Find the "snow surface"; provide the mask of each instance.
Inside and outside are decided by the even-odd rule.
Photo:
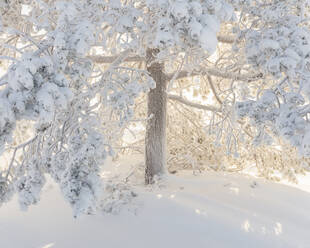
[[[117,215],[108,214],[91,216],[84,216],[74,219],[70,207],[63,199],[58,188],[52,182],[46,185],[39,204],[30,208],[27,212],[20,212],[16,199],[0,208],[0,248],[99,248],[103,247],[112,248],[167,248],[177,248],[234,247],[238,248],[247,247],[279,247],[306,248],[310,247],[310,217],[309,213],[310,205],[310,177],[303,179],[303,190],[281,184],[274,183],[241,174],[234,174],[206,172],[196,175],[186,171],[182,175],[168,176],[164,182],[152,188],[143,187],[137,182],[134,189],[138,196],[130,208],[125,207],[121,213]],[[122,166],[116,165],[110,175],[121,170]]]

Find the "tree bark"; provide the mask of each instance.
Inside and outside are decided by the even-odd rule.
[[[166,166],[166,112],[167,107],[166,84],[166,77],[164,73],[164,64],[162,63],[154,62],[154,58],[159,51],[156,49],[147,49],[147,70],[156,83],[156,88],[152,89],[148,94],[147,99],[148,116],[149,116],[146,127],[145,148],[145,162],[146,166],[145,177],[145,183],[148,184],[154,183],[154,177],[164,174]]]

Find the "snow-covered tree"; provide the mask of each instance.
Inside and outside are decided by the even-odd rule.
[[[7,69],[0,78],[0,151],[11,155],[8,164],[0,172],[0,203],[9,200],[14,192],[18,192],[22,206],[26,207],[37,202],[47,173],[59,184],[65,197],[71,204],[76,214],[93,212],[102,205],[101,199],[102,183],[100,172],[107,156],[114,154],[113,146],[134,116],[135,100],[143,93],[147,93],[147,106],[145,148],[146,183],[152,183],[165,172],[166,164],[166,141],[167,99],[191,108],[209,111],[203,118],[209,118],[218,141],[222,143],[225,136],[227,150],[237,152],[241,134],[245,133],[257,144],[270,144],[275,137],[283,137],[299,150],[302,156],[310,156],[309,99],[309,62],[310,42],[308,23],[309,3],[305,0],[284,1],[250,0],[131,0],[77,0],[69,1],[39,0],[28,1],[2,0],[0,4],[0,60]],[[207,87],[215,99],[210,105],[190,101],[181,94],[191,78],[195,83],[200,95],[208,94],[204,91]],[[20,139],[16,134],[26,121],[33,137]],[[201,136],[197,144],[202,144]]]

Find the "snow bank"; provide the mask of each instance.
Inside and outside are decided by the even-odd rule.
[[[83,216],[77,219],[73,219],[71,209],[62,198],[57,187],[50,183],[45,188],[42,200],[37,206],[32,207],[26,212],[20,211],[16,200],[5,205],[0,210],[0,248],[83,248],[87,247],[94,248],[100,247],[117,248],[125,247],[130,248],[172,248],[237,247],[235,248],[250,247],[294,247],[305,248],[310,246],[309,228],[310,224],[310,193],[284,185],[268,182],[248,176],[235,174],[213,173],[208,172],[197,176],[189,175],[170,176],[161,185],[154,188],[148,188],[136,186],[135,190],[138,194],[135,211],[128,211],[124,210],[118,215],[109,215]]]

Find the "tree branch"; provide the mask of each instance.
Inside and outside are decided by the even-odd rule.
[[[230,44],[235,42],[236,38],[232,36],[224,35],[217,35],[217,40],[222,43],[226,43]]]
[[[230,72],[224,72],[218,69],[214,68],[201,68],[201,70],[199,71],[187,72],[189,71],[180,71],[177,76],[176,79],[180,79],[188,77],[197,76],[202,76],[206,75],[218,77],[222,78],[231,79],[242,81],[246,81],[249,82],[257,80],[263,77],[263,73],[251,74],[252,73],[244,74],[238,74]],[[168,73],[170,74],[166,74],[166,78],[168,81],[172,79],[175,73]]]
[[[170,94],[167,94],[168,99],[172,100],[177,101],[185,105],[199,109],[206,110],[206,111],[210,111],[214,112],[221,117],[222,117],[220,113],[221,111],[220,109],[213,106],[203,105],[191,102],[179,96]],[[246,129],[242,127],[243,131],[250,137],[253,138],[253,137]],[[241,126],[244,125],[244,122],[240,120],[237,120],[237,121]]]
[[[9,166],[5,177],[5,182],[7,182],[10,172],[11,169],[13,165],[15,159],[16,153],[18,149],[23,148],[28,145],[30,144],[37,139],[38,136],[36,134],[36,136],[22,144],[19,145],[13,148],[14,150]]]
[[[102,64],[106,63],[107,64],[112,63],[121,55],[111,56],[93,55],[92,56],[88,56],[88,58],[92,60],[95,63],[102,63]],[[126,62],[138,62],[145,61],[145,59],[144,57],[136,56],[130,56],[132,57],[128,57],[123,61]]]
[[[212,91],[216,99],[221,106],[223,103],[221,99],[219,97],[215,89],[211,76],[209,76],[208,74],[207,79],[210,85]]]
[[[199,109],[205,110],[207,111],[218,112],[222,111],[220,109],[213,106],[205,105],[200,104],[191,102],[179,96],[171,94],[167,94],[168,99],[172,100],[177,101],[188,106],[193,107]]]

